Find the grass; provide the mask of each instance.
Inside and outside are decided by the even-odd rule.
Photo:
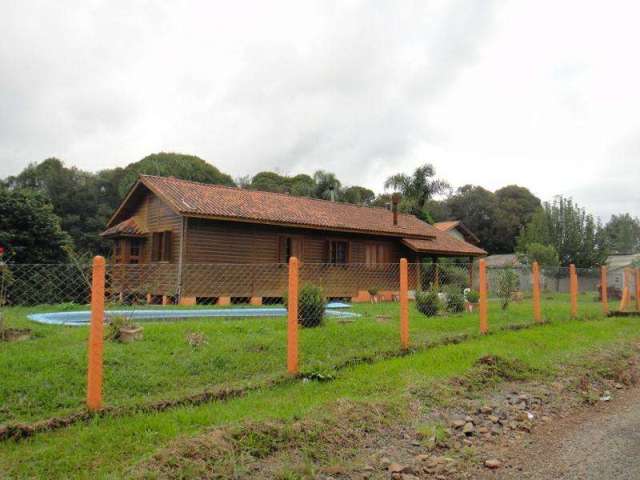
[[[174,399],[218,386],[242,386],[286,378],[286,319],[282,318],[223,318],[152,322],[144,322],[144,341],[131,344],[105,342],[105,374],[104,395],[106,404],[112,406],[130,406],[161,399]],[[36,337],[30,341],[0,345],[0,370],[3,374],[0,384],[0,423],[34,421],[83,409],[85,394],[87,328],[39,325],[27,320],[26,315],[33,312],[75,309],[80,307],[64,305],[45,307],[4,309],[8,326],[33,328]],[[355,359],[399,353],[399,310],[397,303],[355,304],[352,310],[362,315],[353,323],[340,323],[338,319],[327,318],[323,327],[302,329],[300,333],[300,363],[302,372],[312,377],[332,378],[339,367]],[[411,304],[410,317],[411,345],[418,349],[448,337],[478,334],[478,313],[424,317]],[[490,302],[490,321],[492,330],[532,323],[532,309],[530,301],[512,304],[507,311],[502,311],[496,302]],[[557,295],[544,300],[543,314],[546,319],[556,322],[569,317],[568,296]],[[591,296],[582,295],[580,317],[584,319],[602,318],[601,309]],[[193,332],[203,335],[204,343],[194,348],[186,338]]]
[[[178,408],[160,413],[140,413],[124,418],[95,418],[92,422],[45,434],[20,442],[5,442],[0,445],[0,470],[10,478],[127,478],[138,463],[179,437],[191,436],[213,427],[273,419],[294,420],[326,411],[330,403],[342,398],[366,402],[386,402],[406,409],[406,394],[416,386],[464,375],[480,357],[491,354],[523,362],[539,375],[552,374],[557,366],[602,347],[614,344],[637,342],[640,333],[636,319],[625,318],[594,321],[574,321],[554,322],[539,328],[516,331],[503,331],[489,336],[476,338],[460,344],[440,346],[426,351],[370,364],[362,364],[341,370],[332,382],[313,382],[291,381],[274,388],[257,390],[240,398],[193,407]]]

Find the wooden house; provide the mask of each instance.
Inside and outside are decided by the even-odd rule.
[[[425,257],[474,257],[486,255],[484,250],[461,239],[456,238],[412,216],[397,212],[397,197],[392,210],[258,191],[192,182],[174,177],[140,176],[111,218],[102,235],[115,241],[110,267],[114,275],[113,288],[125,292],[143,284],[149,295],[188,304],[204,301],[223,304],[235,299],[249,299],[257,305],[267,298],[281,297],[287,286],[287,263],[290,256],[297,256],[302,263],[301,280],[323,285],[326,296],[363,299],[372,285],[390,295],[391,290],[397,290],[397,265],[403,256],[411,262],[419,262]]]

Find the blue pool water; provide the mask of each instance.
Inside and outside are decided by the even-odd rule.
[[[260,307],[258,308],[234,308],[200,309],[188,310],[184,309],[112,310],[104,312],[107,318],[119,316],[124,316],[136,320],[152,320],[213,317],[225,318],[260,317],[273,317],[286,316],[287,312],[284,307]],[[88,324],[90,319],[90,311],[71,311],[69,312],[57,312],[34,314],[27,315],[29,319],[39,323],[54,325],[81,326]],[[326,314],[331,317],[344,318],[358,317],[359,315],[352,312],[340,310],[351,306],[347,304],[331,303],[327,305]]]

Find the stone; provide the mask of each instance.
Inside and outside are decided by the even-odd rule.
[[[391,463],[388,467],[388,471],[393,474],[396,473],[400,474],[401,473],[410,473],[411,470],[410,467],[398,464],[399,463]]]
[[[464,434],[468,436],[472,435],[475,430],[475,428],[472,422],[468,422],[466,423],[465,423],[462,430]]]
[[[465,420],[465,422],[469,423],[473,423],[474,421],[473,417],[469,416],[466,416],[464,420]]]
[[[451,424],[454,428],[459,429],[463,428],[466,422],[463,420],[454,420]]]
[[[502,463],[497,459],[487,459],[484,464],[486,468],[493,469],[497,469],[501,467]]]
[[[421,454],[419,455],[418,455],[414,458],[419,462],[424,462],[428,461],[431,457],[430,455],[426,454]]]
[[[499,417],[495,415],[491,415],[487,418],[494,424],[499,422]]]
[[[478,433],[481,434],[485,434],[489,432],[489,430],[488,428],[483,426],[478,428]]]
[[[491,414],[493,411],[493,407],[487,405],[480,407],[480,412],[484,414]]]

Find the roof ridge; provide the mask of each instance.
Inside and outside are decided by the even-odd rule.
[[[139,174],[140,177],[146,177],[162,179],[172,179],[181,182],[194,184],[209,187],[220,188],[237,191],[248,192],[257,192],[265,194],[280,196],[291,199],[299,199],[327,204],[336,204],[373,210],[379,210],[387,212],[392,212],[388,209],[383,207],[362,205],[345,202],[341,202],[310,197],[292,195],[284,193],[245,189],[238,187],[233,187],[226,185],[205,183],[192,180],[181,179],[173,176],[164,176],[143,174]],[[414,215],[402,212],[398,212],[400,216],[411,217],[432,227],[434,226],[421,220]]]

